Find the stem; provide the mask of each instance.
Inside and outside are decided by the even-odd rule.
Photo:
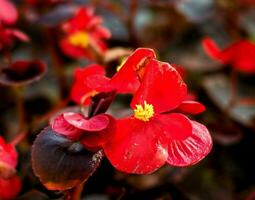
[[[138,46],[138,41],[136,37],[136,34],[134,29],[134,25],[135,17],[137,12],[138,6],[138,0],[131,0],[130,3],[129,17],[127,23],[127,25],[130,37],[131,42],[137,46]]]
[[[31,127],[32,129],[38,125],[39,124],[47,120],[54,114],[60,110],[60,109],[65,107],[68,103],[69,102],[69,98],[66,99],[62,101],[58,104],[52,109],[46,113],[44,115],[37,118],[31,123]]]
[[[19,143],[25,139],[28,133],[27,126],[26,118],[24,105],[23,94],[23,87],[14,86],[13,89],[14,94],[16,102],[17,117],[18,125],[18,134],[12,139],[11,143],[15,146]]]
[[[72,189],[68,191],[67,192],[66,196],[65,196],[64,200],[80,200],[81,198],[81,194],[83,190],[84,184],[84,183],[81,184]]]
[[[231,72],[230,83],[230,95],[229,102],[227,107],[227,111],[228,111],[232,108],[231,107],[235,105],[237,101],[237,72],[236,70],[232,70]]]
[[[69,99],[67,99],[61,102],[51,110],[42,116],[35,119],[30,125],[25,127],[21,130],[20,130],[19,134],[18,134],[12,139],[11,144],[13,144],[15,146],[17,145],[25,139],[29,133],[31,129],[32,129],[44,121],[48,120],[51,116],[62,108],[66,106],[66,105],[69,101]]]
[[[71,199],[69,200],[80,200],[84,185],[84,183],[83,183],[79,185],[74,188],[72,194],[71,195]]]
[[[26,125],[25,114],[24,104],[23,97],[23,88],[21,87],[14,87],[14,89],[13,89],[15,94],[16,104],[17,113],[18,117],[18,128],[19,126],[18,130],[19,132],[23,130],[24,129]]]
[[[67,83],[66,81],[64,72],[62,68],[63,67],[62,62],[62,61],[56,48],[56,41],[55,37],[54,30],[49,28],[46,33],[47,39],[47,43],[51,58],[52,62],[52,66],[55,73],[58,79],[59,86],[60,90],[60,94],[61,98],[64,98],[66,96],[67,90],[66,92],[67,87]]]
[[[7,64],[10,65],[12,62],[12,56],[10,50],[5,50],[3,53],[3,55]]]
[[[14,147],[15,146],[17,145],[25,139],[29,132],[28,131],[24,131],[20,133],[12,139],[11,143]]]
[[[251,106],[255,105],[255,98],[249,97],[251,98],[248,97],[246,98],[241,98],[236,102],[238,105],[242,105]]]

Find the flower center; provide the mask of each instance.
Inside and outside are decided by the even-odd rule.
[[[77,32],[71,35],[70,35],[68,39],[71,44],[75,46],[83,48],[87,48],[87,47],[89,43],[89,37],[87,33],[83,31],[79,31],[81,32]]]
[[[144,100],[144,104],[143,106],[140,104],[136,105],[136,109],[134,109],[134,116],[135,118],[146,122],[150,120],[150,118],[154,116],[154,109],[152,104],[147,104],[146,100],[145,102]]]

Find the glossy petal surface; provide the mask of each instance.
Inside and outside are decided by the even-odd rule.
[[[161,129],[157,126],[153,126],[149,123],[144,122],[133,118],[129,118],[127,119],[119,120],[116,125],[116,129],[108,143],[105,144],[103,149],[107,157],[110,161],[113,166],[119,170],[127,173],[144,174],[152,173],[159,168],[166,162],[167,156],[166,144],[160,142],[164,141],[159,134],[161,133]]]
[[[154,109],[154,112],[158,113],[165,112],[169,111],[179,106],[186,96],[187,92],[187,88],[185,84],[176,70],[167,63],[160,62],[153,59],[148,63],[146,67],[141,85],[136,93],[133,98],[131,105],[132,108],[139,104],[143,105],[144,101],[148,103],[153,105]]]
[[[107,128],[108,125],[110,120],[109,121],[109,117],[105,114],[103,114],[97,115],[88,119],[85,118],[82,114],[70,112],[68,112],[63,114],[64,119],[70,124],[77,128],[81,129],[82,130],[94,132],[101,131]]]
[[[160,126],[162,131],[162,133],[158,133],[158,135],[163,134],[164,134],[165,138],[167,138],[170,140],[184,140],[189,137],[192,133],[192,128],[190,120],[184,115],[183,114],[175,113],[171,113],[169,114],[164,114],[156,115],[153,120],[149,123],[153,124],[153,126]],[[167,143],[167,141],[164,142]]]
[[[167,163],[174,166],[187,166],[195,164],[201,160],[211,151],[212,145],[212,140],[210,135],[206,127],[203,125],[195,121],[191,121],[192,127],[192,134],[188,137],[185,139],[179,140],[181,139],[176,139],[174,138],[169,140],[168,152],[168,156]]]
[[[60,115],[56,117],[56,118],[52,120],[51,124],[51,128],[56,132],[69,138],[75,140],[79,139],[79,138],[83,132],[83,130],[79,129],[71,124],[65,120],[64,115],[65,114],[60,114]]]
[[[178,106],[179,107],[175,110],[182,113],[191,114],[195,115],[201,113],[205,111],[205,106],[202,104],[196,101],[184,101]]]

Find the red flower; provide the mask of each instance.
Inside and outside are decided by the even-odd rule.
[[[9,28],[4,27],[0,25],[0,50],[4,48],[8,48],[12,47],[15,40],[19,40],[24,42],[28,42],[29,40],[28,36],[24,33],[17,29]]]
[[[28,36],[19,30],[14,28],[8,28],[5,26],[15,24],[18,18],[18,13],[15,6],[9,1],[5,0],[1,0],[0,3],[0,50],[4,48],[10,48],[13,44],[16,39],[20,40],[21,41],[25,41],[25,42],[29,40]]]
[[[7,178],[13,175],[16,171],[15,169],[17,164],[17,153],[15,147],[11,144],[7,144],[1,136],[0,138],[0,177]]]
[[[129,173],[144,174],[151,173],[166,163],[176,166],[186,166],[194,164],[201,160],[210,152],[212,145],[212,141],[209,133],[206,127],[199,123],[188,119],[185,115],[175,112],[186,97],[187,93],[187,88],[178,73],[173,67],[166,63],[160,62],[154,59],[150,59],[147,63],[143,74],[141,84],[134,96],[130,106],[134,109],[134,115],[123,119],[117,120],[116,124],[116,128],[112,130],[111,137],[103,146],[104,152],[114,167],[122,171]],[[186,106],[185,111],[193,113],[193,107]]]
[[[95,55],[93,52],[97,52],[98,54],[102,54],[107,48],[106,44],[105,44],[104,40],[109,38],[110,34],[109,30],[102,26],[102,18],[94,15],[94,11],[92,8],[84,7],[79,9],[75,16],[63,25],[63,29],[66,34],[64,38],[61,40],[60,44],[61,48],[66,55],[75,58],[84,58],[93,59]]]
[[[105,71],[103,67],[95,64],[87,66],[86,68],[78,68],[75,72],[75,78],[73,86],[71,90],[71,97],[76,103],[81,104],[88,105],[90,102],[90,97],[100,92],[105,92],[109,91],[116,90],[120,93],[134,93],[138,88],[140,84],[139,78],[137,75],[138,72],[141,78],[143,72],[144,66],[150,59],[155,58],[155,54],[152,49],[138,48],[133,54],[129,56],[119,69],[117,73],[110,79],[105,76]]]
[[[0,26],[2,23],[8,25],[14,24],[17,20],[18,16],[18,12],[17,12],[16,8],[11,1],[5,0],[1,0],[0,3]]]
[[[21,189],[21,182],[19,177],[17,176],[15,176],[9,179],[6,179],[0,178],[0,199],[3,200],[8,200],[13,199],[17,196]]]
[[[0,199],[3,200],[13,199],[20,192],[21,188],[21,182],[18,176],[15,176],[17,161],[17,155],[18,157],[15,147],[11,144],[7,144],[1,136],[0,138]]]
[[[245,73],[255,73],[255,44],[247,40],[241,40],[232,44],[223,50],[220,50],[213,40],[209,38],[205,38],[203,41],[203,46],[207,54],[212,58],[218,60],[224,64],[230,65],[235,68],[235,69]]]

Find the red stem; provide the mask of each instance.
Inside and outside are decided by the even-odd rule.
[[[28,131],[24,131],[20,133],[12,139],[11,144],[15,146],[17,145],[25,139],[28,134]]]
[[[68,191],[66,195],[65,200],[80,200],[81,198],[82,190],[83,192],[84,183],[81,184],[72,189]]]
[[[130,37],[130,39],[134,45],[138,46],[138,42],[134,28],[134,24],[137,11],[138,7],[138,2],[139,4],[138,0],[131,0],[130,3],[129,17],[128,18],[127,25]]]
[[[47,40],[47,42],[50,54],[52,61],[52,66],[55,73],[58,79],[59,86],[60,90],[60,94],[61,98],[64,98],[66,95],[67,84],[66,81],[65,76],[63,68],[62,70],[63,65],[62,61],[56,48],[56,39],[55,35],[54,30],[49,28],[46,32]]]
[[[44,121],[48,120],[50,117],[60,109],[66,106],[66,105],[69,101],[69,99],[67,99],[61,102],[51,110],[42,116],[34,120],[29,127],[23,128],[26,129],[22,131],[13,138],[11,142],[14,146],[18,145],[21,142],[26,138],[29,133],[29,130],[36,126]]]
[[[237,85],[237,72],[236,70],[232,70],[231,72],[230,83],[230,96],[228,106],[227,105],[227,110],[231,109],[231,107],[235,105],[237,101],[237,88],[238,90]]]
[[[17,113],[18,119],[18,128],[19,126],[18,130],[19,132],[24,130],[23,129],[26,127],[25,110],[24,108],[23,91],[23,87],[14,87],[14,89],[13,89],[15,94],[16,104]]]

